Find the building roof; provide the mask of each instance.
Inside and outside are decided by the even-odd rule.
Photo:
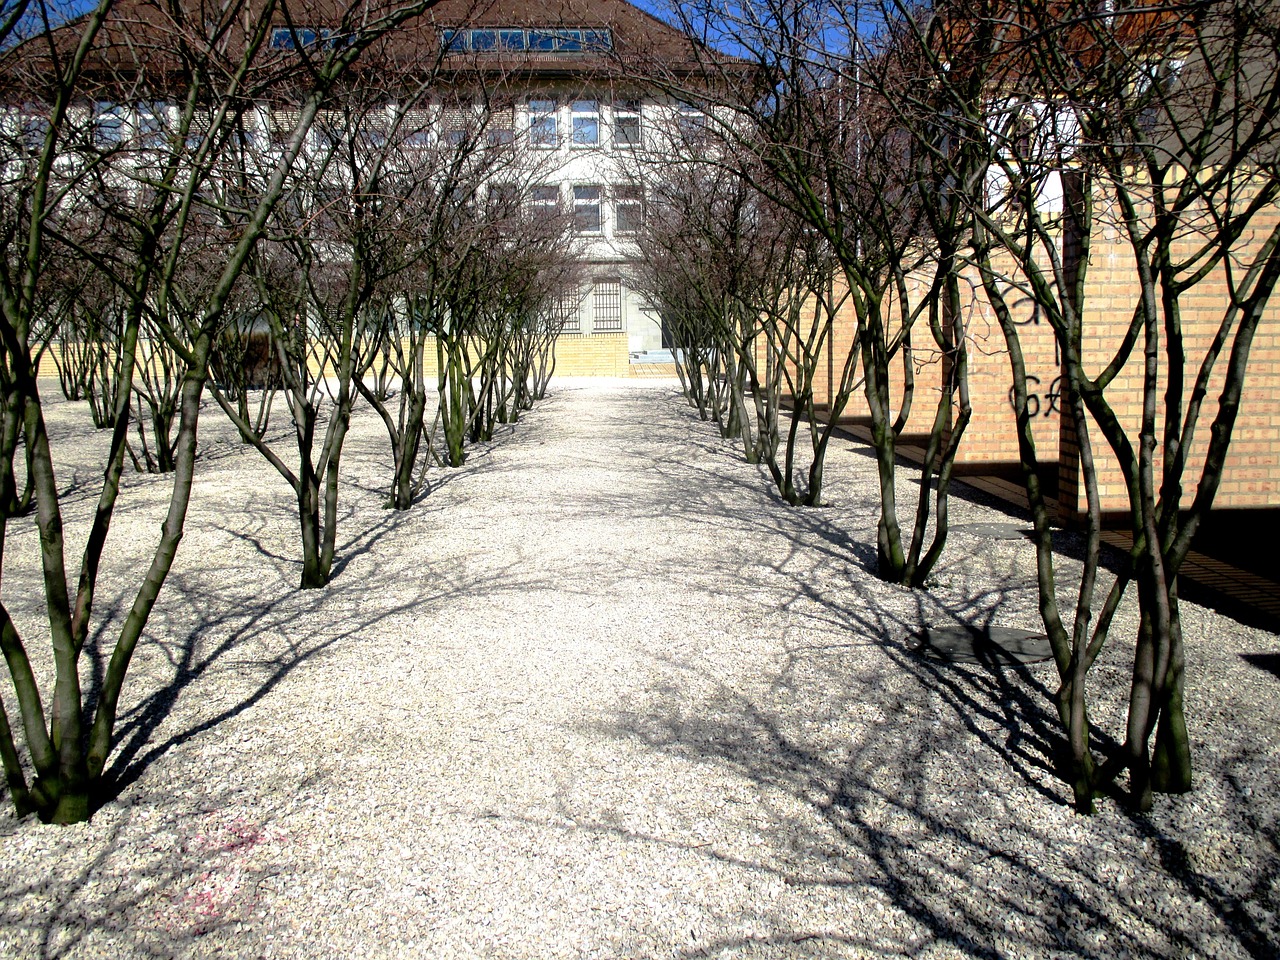
[[[361,56],[358,73],[385,82],[388,78],[493,74],[580,77],[599,75],[621,78],[694,73],[709,59],[723,59],[680,31],[623,0],[439,0],[430,9],[384,35]],[[204,0],[182,0],[175,17],[169,4],[148,0],[117,0],[86,67],[86,77],[109,83],[112,77],[127,82],[145,72],[150,86],[173,84],[185,71],[182,37],[204,32],[209,18],[221,16],[220,6]],[[307,58],[303,54],[323,55],[325,45],[339,43],[358,28],[403,5],[395,0],[367,0],[345,4],[342,0],[280,0],[271,21],[280,43],[270,36],[259,59],[268,73],[284,74]],[[564,42],[565,50],[534,49],[446,49],[450,31],[468,31],[478,28],[506,28],[539,34],[585,30],[609,40],[580,45]],[[54,76],[47,37],[37,37],[6,53],[0,61],[0,84],[36,87]],[[222,37],[227,61],[233,60],[263,0],[246,0]],[[55,29],[55,45],[66,54],[78,43],[83,17]],[[184,44],[187,49],[198,49],[204,41]]]

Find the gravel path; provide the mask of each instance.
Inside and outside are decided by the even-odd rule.
[[[127,688],[116,765],[122,789],[88,824],[54,829],[0,813],[0,957],[1075,957],[1274,957],[1280,948],[1278,679],[1240,656],[1280,651],[1280,638],[1186,604],[1197,791],[1133,818],[1106,801],[1095,818],[1077,817],[1047,765],[1057,735],[1045,708],[1052,667],[1001,670],[929,663],[908,651],[917,626],[956,619],[1035,628],[1031,544],[957,531],[929,595],[884,585],[868,574],[875,521],[872,460],[843,442],[830,454],[828,509],[793,510],[661,381],[563,381],[548,401],[402,516],[380,508],[387,445],[376,417],[358,412],[346,461],[340,574],[326,591],[297,592],[296,535],[287,487],[210,412],[189,531]],[[162,479],[132,477],[104,576],[103,607],[125,604],[136,584],[124,574],[149,548],[166,490]],[[95,443],[79,407],[58,403],[50,415],[70,496],[67,526],[74,537],[89,517]],[[38,629],[40,609],[21,602],[35,573],[31,533],[15,530],[6,553],[5,598],[28,633]],[[1119,643],[1098,666],[1095,716],[1116,730],[1128,668]],[[991,506],[957,500],[955,524],[1007,520]],[[1117,618],[1118,638],[1132,628],[1132,605]]]

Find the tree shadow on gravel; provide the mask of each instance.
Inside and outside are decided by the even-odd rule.
[[[792,930],[790,919],[753,906],[779,932],[765,939],[729,939],[682,955],[728,955],[739,947],[810,943],[918,956],[940,946],[972,956],[1221,955],[1228,944],[1241,955],[1274,956],[1276,892],[1271,881],[1232,879],[1245,863],[1227,864],[1222,874],[1200,867],[1170,809],[1135,817],[1107,803],[1095,819],[1076,815],[1054,760],[1066,745],[1052,706],[1053,665],[1026,668],[937,663],[912,652],[907,638],[926,625],[949,622],[980,626],[1034,616],[1034,583],[992,577],[992,586],[957,599],[873,582],[874,549],[832,524],[827,511],[759,507],[770,498],[727,447],[697,431],[715,431],[685,411],[653,429],[652,492],[598,502],[582,509],[628,512],[632,519],[676,519],[727,534],[768,534],[784,545],[763,564],[747,555],[707,557],[655,572],[716,596],[783,594],[777,608],[849,643],[790,642],[764,693],[729,689],[719,677],[687,662],[667,661],[664,675],[686,678],[653,688],[645,707],[622,712],[601,732],[652,750],[718,769],[770,796],[786,797],[805,812],[761,828],[771,855],[736,862],[780,876],[788,885],[850,890],[878,905],[915,933],[886,938],[876,926],[832,938],[826,930]],[[1260,839],[1272,867],[1278,865],[1275,824],[1235,810],[1222,830]],[[828,723],[853,725],[853,737],[830,743],[820,733]],[[1119,746],[1100,732],[1095,745],[1105,753]],[[727,855],[689,843],[685,848],[720,860]],[[874,648],[879,655],[850,657],[853,647]],[[585,826],[605,831],[622,829],[601,821]],[[871,501],[853,507],[875,516]]]
[[[152,818],[165,815],[164,804],[129,806],[105,828],[84,839],[89,855],[51,857],[45,875],[25,883],[10,876],[0,882],[0,928],[6,932],[8,948],[18,947],[19,955],[49,960],[72,956],[173,958],[202,948],[218,954],[227,937],[242,941],[248,929],[271,926],[275,919],[259,908],[264,896],[288,872],[287,835],[275,825],[288,798],[265,801],[251,815],[239,812],[232,794],[210,794],[196,813],[154,829]]]
[[[160,757],[262,703],[294,671],[343,642],[375,631],[388,620],[406,614],[423,615],[464,593],[482,594],[535,589],[540,585],[529,580],[530,571],[510,566],[460,580],[441,574],[424,582],[425,588],[405,601],[388,605],[351,606],[340,602],[334,591],[294,591],[281,595],[278,587],[265,589],[249,596],[228,596],[197,576],[171,575],[165,587],[165,604],[153,614],[145,642],[148,654],[163,658],[165,676],[119,719],[111,762],[103,776],[102,792],[95,799],[95,809],[114,800],[136,783]],[[226,705],[157,741],[155,734],[168,721],[180,700],[227,673],[248,680]],[[362,586],[377,594],[389,587],[374,576]],[[322,633],[309,631],[318,621],[324,624]]]
[[[975,957],[1063,955],[1095,957],[1221,955],[1229,937],[1248,956],[1270,957],[1266,931],[1250,916],[1247,904],[1267,902],[1269,881],[1259,880],[1237,893],[1190,867],[1181,842],[1146,821],[1116,837],[1094,833],[1092,821],[1062,824],[1075,816],[1051,784],[1017,791],[995,767],[1010,762],[1045,771],[1039,733],[1000,727],[1002,715],[976,717],[929,694],[939,671],[917,672],[910,663],[886,668],[912,670],[915,689],[889,696],[879,691],[903,688],[886,677],[842,670],[832,657],[820,669],[850,694],[835,705],[826,686],[821,713],[808,714],[802,705],[812,698],[785,681],[768,697],[744,696],[728,690],[693,705],[681,692],[654,699],[646,712],[622,716],[611,733],[643,747],[721,770],[770,799],[765,826],[755,826],[769,852],[749,860],[686,844],[686,850],[780,877],[791,888],[824,888],[875,907],[851,915],[879,919],[834,940],[869,952],[920,955],[942,946]],[[785,911],[748,907],[775,932],[771,945],[817,939],[830,947],[829,929],[798,929]],[[840,713],[856,719],[859,735],[840,745],[814,738],[809,732]],[[952,690],[978,678],[973,688],[1017,686],[990,672],[967,669],[968,679],[946,678]],[[804,808],[800,815],[780,817],[781,796]],[[686,956],[714,956],[729,944],[687,952]],[[953,783],[945,780],[959,756],[965,769]],[[1169,880],[1193,899],[1170,895]],[[962,703],[981,702],[981,694],[964,694]]]

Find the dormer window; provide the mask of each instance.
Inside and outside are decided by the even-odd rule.
[[[345,39],[349,41],[350,37],[330,30],[298,26],[300,27],[277,27],[272,30],[269,42],[270,48],[274,50],[294,50],[337,47]]]
[[[446,52],[502,53],[523,51],[544,54],[570,54],[588,52],[606,52],[613,49],[612,31],[606,28],[586,29],[491,27],[493,28],[448,29],[441,32],[442,46]]]

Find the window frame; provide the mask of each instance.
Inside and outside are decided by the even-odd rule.
[[[552,217],[558,217],[561,211],[563,202],[560,186],[553,184],[537,184],[530,189],[530,208],[533,215],[545,214]]]
[[[643,102],[639,99],[623,99],[613,101],[613,131],[612,144],[616,149],[635,150],[643,146],[644,133],[643,116]],[[635,134],[633,138],[624,139],[620,134],[624,127],[624,121],[634,121]]]
[[[127,106],[113,101],[95,101],[92,110],[92,138],[95,146],[102,148],[122,147],[129,139],[129,111]],[[109,135],[106,131],[112,131]]]
[[[613,226],[615,235],[626,236],[636,236],[643,230],[646,214],[645,193],[643,185],[632,183],[616,184],[612,189],[613,195]],[[628,228],[622,226],[622,209],[634,209],[634,225]]]
[[[603,209],[605,191],[602,184],[573,184],[571,190],[573,201],[573,231],[576,235],[589,236],[597,236],[603,233],[604,222]],[[583,211],[594,209],[594,226],[583,227]],[[595,191],[594,199],[580,196],[580,191]]]
[[[622,283],[620,277],[600,277],[595,280],[592,290],[592,333],[620,333],[625,332]]]
[[[530,96],[526,102],[528,113],[528,137],[530,146],[537,149],[555,150],[560,148],[559,119],[559,100],[553,97],[543,96]],[[550,109],[537,109],[534,104],[550,104]],[[549,130],[545,128],[549,123]]]
[[[601,102],[597,99],[581,99],[570,101],[570,147],[581,149],[598,148],[601,144]],[[579,137],[580,130],[593,130],[592,139],[583,139]]]

